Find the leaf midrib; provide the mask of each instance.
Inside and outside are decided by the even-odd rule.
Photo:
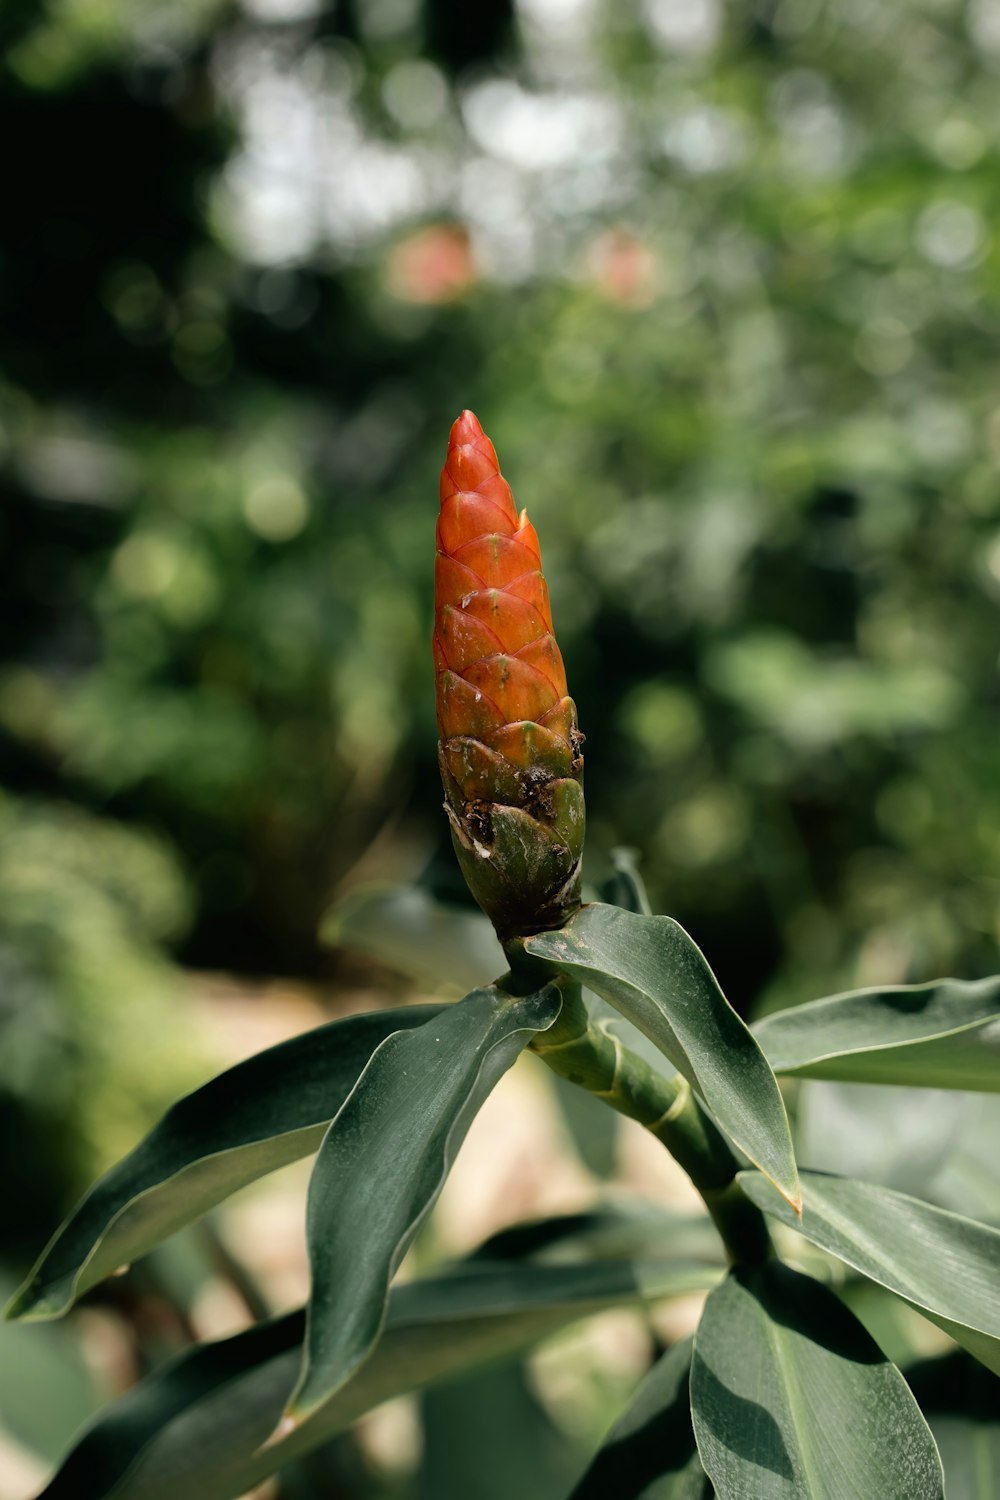
[[[787,1410],[792,1418],[792,1431],[801,1468],[810,1486],[810,1495],[813,1491],[808,1472],[813,1467],[810,1458],[810,1446],[807,1442],[808,1424],[803,1427],[801,1419],[802,1406],[793,1383],[788,1380],[783,1358],[783,1343],[781,1332],[762,1305],[758,1303],[763,1317],[766,1338],[773,1352],[776,1372]]]

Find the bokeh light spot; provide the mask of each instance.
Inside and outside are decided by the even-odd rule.
[[[289,475],[277,474],[262,478],[246,491],[243,502],[244,516],[250,528],[266,541],[281,542],[292,539],[304,529],[309,515],[309,504],[301,485]]]

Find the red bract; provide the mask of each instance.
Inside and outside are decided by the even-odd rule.
[[[434,649],[441,765],[456,848],[473,892],[504,937],[561,925],[575,907],[583,837],[582,762],[575,707],[567,692],[564,666],[554,636],[537,535],[523,510],[519,516],[494,450],[475,416],[466,410],[454,424],[441,480],[437,543]]]

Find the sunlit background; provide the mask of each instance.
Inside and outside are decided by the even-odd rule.
[[[746,1015],[857,985],[994,972],[1000,925],[1000,466],[1000,0],[242,0],[9,0],[0,10],[4,190],[0,240],[0,1169],[5,1205],[0,1277],[12,1282],[91,1175],[129,1147],[164,1104],[223,1064],[329,1015],[417,993],[391,955],[335,917],[376,885],[418,882],[438,900],[464,899],[439,808],[429,633],[436,481],[451,420],[475,408],[540,533],[557,629],[587,740],[588,878],[597,887],[616,843],[639,849],[655,906],[687,925]],[[13,1500],[29,1493],[90,1409],[189,1338],[240,1326],[239,1281],[256,1278],[265,1308],[301,1298],[302,1174],[152,1259],[146,1272],[92,1299],[71,1329],[0,1335],[0,1454]],[[448,1499],[471,1492],[441,1468],[441,1413],[390,1412],[390,1437],[339,1444],[280,1495]],[[580,1357],[502,1387],[538,1440],[531,1468],[544,1500],[608,1423],[593,1382],[571,1400],[563,1387]],[[600,1150],[584,1165],[538,1080],[528,1084],[551,1172],[519,1155],[522,1195],[498,1176],[496,1218],[575,1204],[591,1190]],[[649,1353],[649,1329],[637,1318],[610,1346],[618,1403]],[[471,1244],[455,1197],[438,1230],[445,1249]],[[496,1494],[533,1494],[530,1477],[503,1471]],[[634,1139],[612,1142],[627,1178]]]

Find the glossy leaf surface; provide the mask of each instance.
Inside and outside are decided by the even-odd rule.
[[[647,1035],[690,1083],[722,1129],[792,1203],[798,1200],[798,1182],[787,1118],[775,1079],[757,1042],[725,998],[704,956],[683,929],[670,918],[642,916],[596,902],[581,909],[563,929],[525,939],[525,950],[587,985]]]
[[[803,1172],[803,1214],[800,1222],[759,1173],[740,1173],[740,1184],[754,1203],[825,1250],[905,1299],[939,1326],[994,1372],[1000,1373],[1000,1231],[881,1186],[812,1172]]]
[[[261,1448],[275,1429],[299,1368],[305,1316],[300,1312],[218,1343],[200,1347],[142,1383],[112,1406],[78,1442],[45,1492],[43,1500],[140,1500],[224,1500],[250,1490],[291,1458],[314,1447],[387,1398],[519,1351],[580,1318],[620,1304],[687,1294],[713,1285],[721,1273],[705,1266],[645,1261],[618,1261],[554,1267],[528,1264],[464,1266],[434,1279],[406,1284],[393,1290],[383,1339],[352,1380],[299,1428],[271,1446]]]
[[[775,1072],[838,1080],[994,1092],[1000,1091],[1000,976],[972,982],[945,980],[929,984],[853,991],[770,1015],[754,1029]]]
[[[562,1003],[558,986],[548,985],[536,993],[517,999],[493,987],[477,990],[424,1025],[389,1037],[375,1052],[323,1141],[311,1179],[306,1213],[311,1286],[304,1366],[289,1410],[298,1422],[329,1398],[347,1380],[375,1343],[383,1320],[389,1283],[416,1231],[436,1199],[470,1123],[498,1080],[535,1034],[552,1024]]]
[[[174,1105],[145,1139],[93,1187],[49,1243],[27,1281],[7,1309],[7,1316],[54,1317],[66,1311],[84,1292],[246,1184],[317,1149],[328,1124],[344,1102],[375,1049],[392,1033],[418,1027],[439,1013],[439,1006],[422,1006],[362,1015],[331,1023],[268,1049],[223,1073]]]
[[[692,1417],[701,1460],[722,1500],[942,1500],[944,1479],[933,1438],[902,1376],[833,1292],[773,1261],[760,1269],[735,1271],[710,1295],[696,1336],[691,1376]]]

